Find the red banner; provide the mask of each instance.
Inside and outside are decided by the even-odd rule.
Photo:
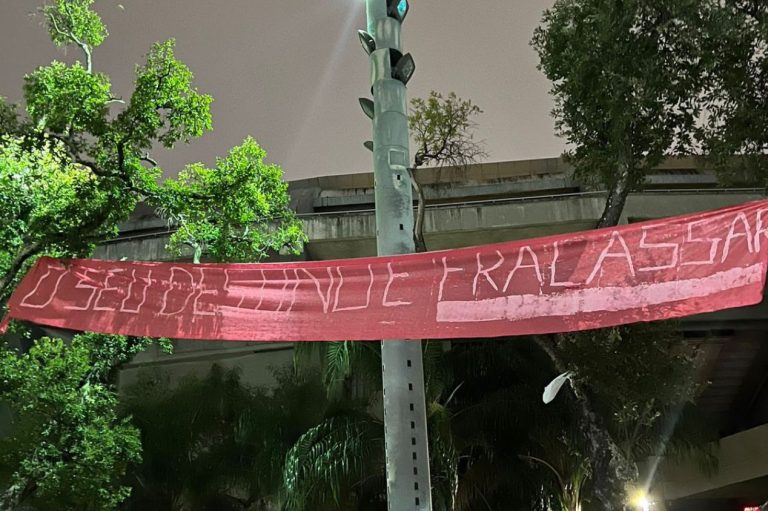
[[[9,300],[9,317],[65,329],[141,336],[240,341],[286,341],[451,338],[472,338],[572,331],[670,318],[760,303],[765,282],[768,221],[768,200],[720,210],[593,231],[470,248],[400,256],[278,264],[198,264],[39,259]]]

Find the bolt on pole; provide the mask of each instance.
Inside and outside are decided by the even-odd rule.
[[[365,144],[373,152],[378,255],[406,254],[414,252],[413,227],[413,198],[408,166],[410,162],[406,85],[414,70],[413,60],[409,54],[403,55],[401,45],[401,26],[409,8],[407,0],[366,0],[368,31],[360,31],[360,39],[370,58],[373,101],[361,99],[363,110],[373,121],[373,141]],[[384,340],[382,344],[382,367],[388,507],[389,511],[432,511],[422,350],[420,341]]]

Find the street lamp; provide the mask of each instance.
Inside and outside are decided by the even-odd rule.
[[[633,495],[630,502],[632,506],[639,511],[650,511],[653,503],[648,493],[642,489],[638,489]]]

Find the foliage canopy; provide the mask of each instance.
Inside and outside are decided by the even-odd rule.
[[[129,420],[118,414],[117,394],[109,381],[114,367],[125,362],[148,345],[151,340],[89,334],[79,334],[67,345],[62,340],[45,337],[36,340],[27,353],[22,354],[6,349],[0,350],[0,402],[4,402],[11,411],[13,429],[8,437],[0,439],[0,505],[5,509],[14,509],[22,503],[35,509],[91,510],[96,511],[113,509],[130,494],[130,488],[123,485],[122,478],[129,464],[141,461],[141,446],[138,431]]]
[[[211,129],[211,97],[196,90],[190,69],[175,56],[173,39],[152,45],[143,64],[135,67],[135,90],[126,100],[114,96],[108,75],[94,71],[93,52],[109,35],[91,0],[54,0],[41,8],[52,41],[58,46],[79,48],[83,58],[71,64],[56,61],[35,70],[24,78],[25,111],[0,99],[0,244],[0,304],[4,304],[16,284],[39,256],[67,257],[89,257],[98,242],[112,238],[140,201],[162,211],[178,229],[170,243],[175,249],[186,243],[196,248],[196,260],[204,253],[218,260],[259,260],[271,251],[299,252],[304,238],[300,223],[291,210],[280,167],[263,163],[265,152],[249,137],[214,169],[192,164],[176,178],[161,183],[162,170],[149,153],[153,147],[189,143]],[[139,460],[141,452],[137,430],[118,414],[114,382],[116,369],[150,344],[150,340],[81,333],[70,343],[46,337],[35,341],[26,353],[12,334],[0,343],[0,401],[11,417],[13,430],[0,449],[0,500],[4,509],[18,508],[112,510],[130,494],[120,481],[128,465]]]

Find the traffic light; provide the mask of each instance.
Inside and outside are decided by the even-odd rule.
[[[369,24],[371,32],[363,30],[358,30],[358,36],[362,47],[371,60],[373,72],[372,77],[372,83],[385,78],[391,78],[407,85],[415,71],[415,61],[410,53],[403,54],[400,45],[400,35],[401,25],[409,10],[409,0],[368,0],[372,5],[376,4],[376,9],[371,9],[378,14],[374,23]],[[374,101],[367,98],[360,98],[359,102],[364,114],[372,120],[375,116]],[[386,18],[381,10],[382,2],[386,2]],[[365,147],[372,150],[373,142],[366,142]]]
[[[412,55],[408,53],[392,61],[392,77],[401,81],[405,86],[413,75],[415,71],[415,63]]]
[[[413,57],[409,54],[403,55],[399,48],[389,47],[389,65],[391,72],[391,77],[400,81],[405,85],[409,82],[415,71],[415,63]],[[408,0],[381,0],[386,2],[386,10],[388,18],[396,19],[398,23],[402,23],[409,12],[409,4]],[[363,30],[358,30],[358,34],[360,42],[365,52],[370,56],[379,49],[386,49],[386,42],[393,43],[385,38],[384,44],[384,48],[379,48],[379,41],[370,33]],[[366,114],[371,117],[369,105],[360,103]],[[399,47],[399,26],[394,31],[397,43],[395,44]],[[390,34],[393,32],[385,31]]]
[[[392,77],[407,85],[415,70],[415,62],[410,54],[403,55],[400,51],[391,48],[390,53],[390,61],[392,72]],[[409,4],[408,0],[387,0],[387,15],[401,23],[403,22],[409,11]]]
[[[398,21],[402,23],[407,15],[409,10],[409,4],[408,0],[387,0],[387,15],[398,20]]]

